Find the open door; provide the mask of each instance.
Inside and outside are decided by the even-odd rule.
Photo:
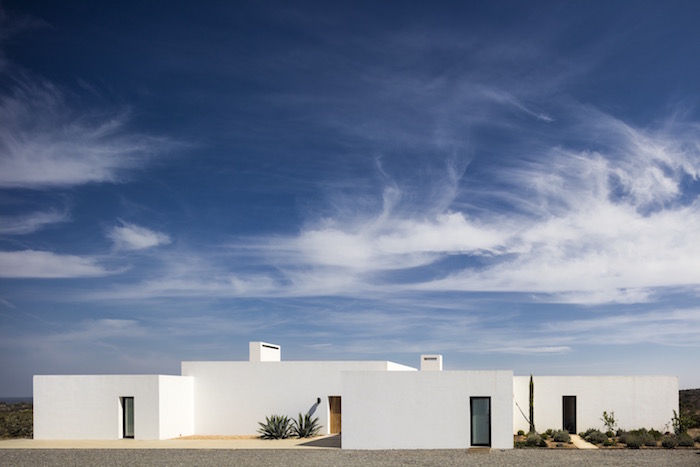
[[[563,429],[572,434],[576,434],[576,396],[563,396]]]
[[[328,396],[329,401],[330,423],[330,433],[333,434],[340,433],[342,428],[341,419],[341,396]]]
[[[470,397],[470,429],[471,435],[470,446],[491,446],[491,422],[490,407],[491,397]]]

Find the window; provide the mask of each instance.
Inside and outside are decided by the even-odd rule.
[[[123,438],[134,438],[134,397],[121,397],[122,413],[122,420],[123,424],[122,429]]]
[[[471,446],[491,446],[491,428],[490,405],[491,397],[471,397],[470,402],[471,422],[470,420]]]

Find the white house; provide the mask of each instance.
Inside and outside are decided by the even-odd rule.
[[[524,416],[529,411],[529,377],[513,376],[512,371],[442,371],[442,356],[422,355],[420,370],[388,361],[282,361],[280,346],[261,342],[250,342],[250,361],[182,362],[181,376],[147,375],[104,375],[34,376],[34,439],[163,439],[191,435],[244,435],[257,433],[258,422],[273,414],[295,416],[300,413],[310,413],[320,421],[322,434],[342,433],[342,447],[348,449],[408,449],[465,448],[480,446],[505,449],[513,447],[513,433],[519,429],[528,430],[528,423]],[[678,380],[674,377],[546,377],[534,376],[534,419],[538,430],[567,428],[572,432],[603,426],[600,420],[603,411],[614,411],[621,428],[655,428],[662,431],[678,407]]]

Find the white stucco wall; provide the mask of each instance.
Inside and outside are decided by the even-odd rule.
[[[144,375],[36,375],[34,379],[34,439],[119,439],[122,433],[120,397],[134,397],[134,439],[160,439],[171,436],[167,429],[161,433],[161,421],[172,423],[172,427],[184,429],[192,424],[191,402],[193,385],[191,379],[174,376]],[[176,401],[177,397],[182,397],[183,401]],[[161,394],[168,394],[162,399]]]
[[[421,449],[466,448],[470,447],[470,397],[491,396],[491,442],[493,448],[512,448],[512,392],[513,376],[511,371],[431,371],[432,372],[396,373],[347,372],[343,374],[343,423],[342,444],[344,449]]]
[[[619,427],[624,429],[653,428],[662,431],[673,416],[673,410],[678,411],[678,378],[666,376],[534,376],[534,415],[536,431],[543,432],[550,428],[555,429],[563,429],[563,396],[576,396],[577,409],[576,420],[576,431],[580,432],[590,428],[604,429],[604,424],[601,420],[603,411],[614,412]],[[513,429],[515,433],[519,430],[528,431],[529,425],[516,406],[516,401],[527,417],[529,410],[529,376],[516,376],[514,380],[514,419]]]
[[[195,411],[195,433],[202,435],[232,435],[257,434],[258,422],[264,421],[266,416],[275,414],[297,417],[299,413],[313,412],[322,425],[321,433],[328,434],[330,429],[328,396],[343,396],[341,377],[342,371],[414,371],[414,368],[384,361],[348,362],[329,361],[325,362],[290,362],[182,362],[182,375],[194,377]],[[342,417],[346,413],[344,397],[343,400]],[[321,404],[317,403],[317,398],[321,398]]]
[[[195,434],[194,429],[194,379],[190,377],[159,375],[159,439],[165,439],[191,435]]]

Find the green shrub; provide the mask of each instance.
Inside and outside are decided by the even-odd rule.
[[[614,415],[614,411],[611,411],[609,415],[606,411],[604,411],[602,416],[601,421],[603,421],[605,426],[607,429],[607,431],[614,431],[616,426],[617,426],[617,422]]]
[[[647,434],[641,436],[642,438],[643,444],[646,446],[653,447],[657,446],[657,442],[656,440],[651,434],[647,433]]]
[[[273,415],[266,418],[265,423],[259,422],[260,428],[258,431],[261,435],[261,439],[288,439],[292,431],[292,427],[291,420],[286,416]]]
[[[694,441],[692,437],[688,434],[686,433],[682,433],[684,434],[678,435],[678,445],[684,447],[694,447]]]
[[[589,431],[588,433],[585,437],[584,439],[589,442],[595,444],[602,444],[608,439],[606,435],[596,429]]]
[[[656,441],[660,440],[662,436],[662,433],[652,428],[652,429],[649,430],[649,435],[653,436]]]
[[[689,427],[691,423],[691,420],[686,413],[677,414],[675,410],[673,410],[672,424],[674,429],[675,434],[678,435],[686,432]]]
[[[293,420],[292,425],[292,431],[295,436],[299,438],[306,438],[311,437],[316,435],[320,429],[318,417],[312,419],[310,414],[303,415],[299,412],[298,420]]]
[[[615,439],[607,439],[603,444],[603,446],[610,447],[608,446],[613,446],[617,445],[617,443]]]
[[[607,437],[611,438],[615,436],[615,433],[611,430],[609,430],[605,433]]]
[[[553,440],[557,442],[564,442],[566,443],[570,442],[571,438],[568,432],[564,430],[558,430],[553,432]]]
[[[523,430],[518,430],[517,435],[520,436],[524,436],[524,434],[525,434]]]
[[[553,431],[554,433],[553,429],[549,428],[551,429],[547,429],[545,433],[550,436],[553,436]]]
[[[529,446],[546,447],[546,443],[544,439],[539,435],[536,433],[532,433],[527,436],[526,444]]]
[[[625,437],[625,443],[628,448],[633,449],[639,449],[643,444],[643,437],[639,435],[629,434]]]
[[[678,444],[678,440],[676,436],[664,436],[661,441],[661,444],[664,448],[671,449],[675,448]]]
[[[550,437],[549,436],[546,432],[539,435],[543,438],[542,439],[546,440]]]

